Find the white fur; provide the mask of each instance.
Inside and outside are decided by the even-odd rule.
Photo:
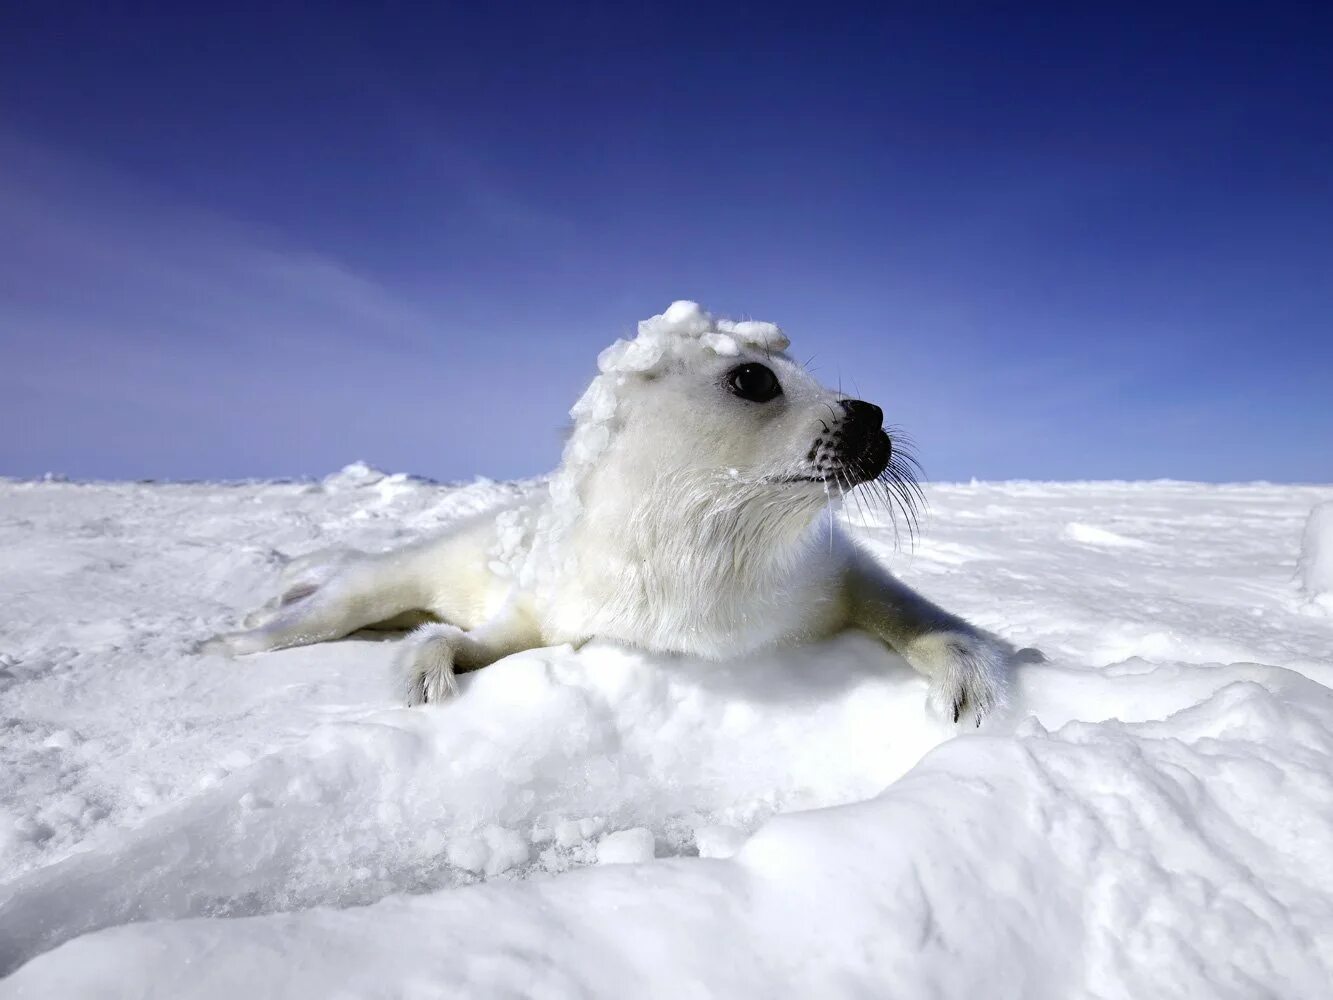
[[[603,637],[654,650],[722,659],[771,645],[810,641],[853,626],[873,631],[931,680],[931,704],[955,718],[970,710],[977,723],[1000,699],[1008,647],[912,592],[859,551],[824,514],[833,496],[827,482],[791,482],[835,461],[824,445],[843,425],[842,397],[824,388],[784,353],[788,339],[772,324],[716,320],[693,303],[679,302],[641,325],[636,339],[618,341],[599,356],[599,374],[571,412],[574,424],[561,464],[543,495],[531,502],[467,524],[446,537],[385,554],[327,553],[291,566],[282,602],[258,628],[216,640],[232,652],[251,652],[336,638],[362,627],[423,612],[445,624],[423,625],[404,644],[401,661],[408,703],[441,700],[457,692],[454,670],[475,669],[522,648]],[[725,388],[727,372],[748,361],[767,365],[783,384],[782,396],[766,404],[739,399]]]

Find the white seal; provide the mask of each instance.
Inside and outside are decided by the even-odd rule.
[[[601,637],[652,650],[720,660],[769,646],[810,642],[853,627],[877,635],[930,680],[930,701],[946,717],[981,719],[1000,699],[1009,646],[917,595],[868,557],[826,515],[829,505],[855,489],[878,491],[910,517],[916,488],[908,460],[884,430],[879,407],[827,390],[785,353],[789,340],[774,324],[716,319],[692,302],[682,301],[639,325],[637,337],[612,344],[598,358],[599,373],[570,412],[574,424],[559,468],[536,498],[466,523],[446,536],[382,554],[320,552],[286,566],[284,593],[253,629],[218,637],[212,647],[242,654],[331,640],[368,626],[427,620],[405,640],[400,657],[407,703],[437,702],[456,693],[455,672],[476,669],[519,650]]]

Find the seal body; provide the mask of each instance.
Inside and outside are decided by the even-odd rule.
[[[910,517],[915,485],[906,459],[883,428],[879,407],[829,391],[786,354],[787,337],[773,324],[716,319],[691,302],[678,302],[599,355],[597,375],[571,411],[573,426],[559,468],[535,498],[463,524],[446,536],[387,553],[321,552],[288,565],[280,598],[249,630],[219,637],[214,648],[245,653],[334,639],[366,626],[424,621],[404,642],[400,660],[406,700],[412,704],[441,700],[456,692],[455,672],[480,667],[521,649],[602,637],[651,650],[722,659],[770,646],[808,642],[850,627],[871,630],[931,679],[931,701],[946,715],[980,718],[999,701],[1009,647],[919,596],[882,569],[837,528],[829,506],[854,489],[871,499],[897,502]]]

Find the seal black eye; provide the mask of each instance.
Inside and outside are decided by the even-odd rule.
[[[782,388],[775,374],[767,366],[757,363],[751,363],[737,366],[727,374],[726,385],[731,392],[741,398],[756,402],[767,402],[782,393]]]

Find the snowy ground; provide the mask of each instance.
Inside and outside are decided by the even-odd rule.
[[[1316,592],[1319,538],[1297,573],[1305,518],[1333,487],[1025,483],[934,487],[923,540],[912,554],[894,552],[890,528],[868,526],[863,534],[911,584],[1050,661],[1017,667],[1010,708],[979,731],[964,732],[924,714],[925,682],[863,635],[723,666],[651,657],[605,645],[526,652],[465,678],[458,702],[426,711],[397,708],[387,673],[391,643],[363,638],[229,662],[192,653],[193,646],[266,598],[280,557],[335,543],[384,548],[498,503],[524,487],[481,482],[453,490],[353,467],[321,484],[165,485],[0,482],[0,973],[0,997],[667,996],[1308,997],[1330,995],[1333,943],[1333,606]]]

